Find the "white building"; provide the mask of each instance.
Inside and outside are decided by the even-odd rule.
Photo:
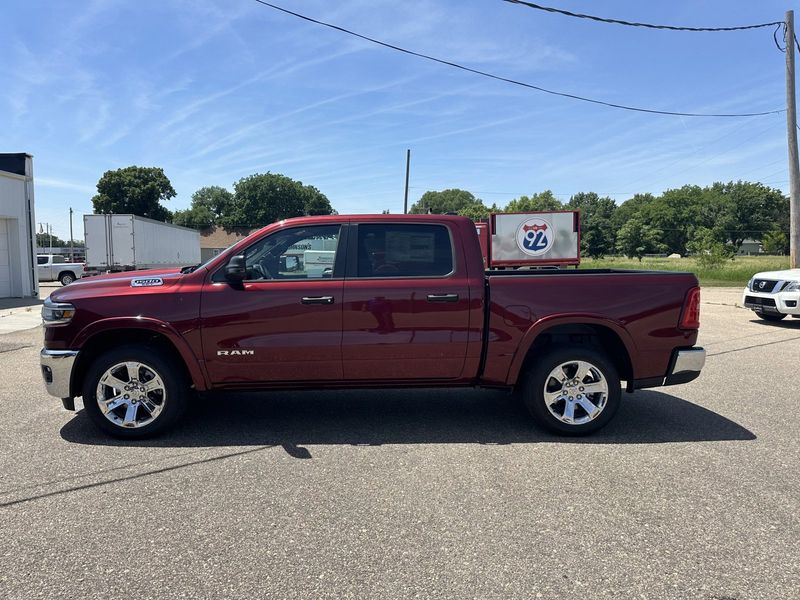
[[[13,297],[38,297],[38,283],[35,254],[35,241],[34,194],[31,156],[23,153],[0,154],[0,298]]]

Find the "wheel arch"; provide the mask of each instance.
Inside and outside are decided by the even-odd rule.
[[[80,333],[74,345],[80,349],[72,374],[70,385],[71,396],[80,396],[86,374],[96,358],[109,349],[125,344],[141,344],[153,347],[172,356],[183,368],[188,379],[194,388],[200,391],[208,389],[207,383],[196,357],[183,338],[167,324],[150,319],[121,320],[117,319],[108,319],[97,322]]]
[[[528,331],[524,337],[510,367],[507,382],[512,385],[516,385],[525,369],[535,360],[536,355],[548,346],[585,344],[603,351],[617,370],[620,379],[626,381],[628,391],[632,391],[632,384],[635,372],[634,358],[636,354],[636,348],[627,331],[616,323],[607,320],[583,317],[572,317],[535,323]]]

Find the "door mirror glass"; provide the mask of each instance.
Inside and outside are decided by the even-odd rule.
[[[237,255],[232,257],[225,268],[226,279],[232,283],[241,283],[246,277],[245,257],[241,255]]]

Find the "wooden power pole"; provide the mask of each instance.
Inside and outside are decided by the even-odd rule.
[[[411,150],[407,149],[406,171],[405,176],[405,182],[404,205],[404,214],[408,214],[408,200],[409,184],[410,164],[410,160]]]
[[[786,45],[786,94],[787,104],[786,108],[787,122],[789,172],[790,186],[789,190],[790,202],[790,268],[800,268],[800,167],[798,162],[797,122],[795,84],[795,39],[793,10],[788,10],[785,17]]]

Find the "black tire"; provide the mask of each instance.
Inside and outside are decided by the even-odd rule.
[[[603,351],[590,346],[577,345],[573,346],[557,346],[543,351],[543,355],[524,375],[520,390],[523,401],[530,413],[539,424],[561,435],[576,436],[587,435],[600,429],[610,422],[618,410],[621,400],[620,379],[616,369]],[[594,368],[579,382],[577,378],[577,360],[587,364]],[[607,392],[585,393],[584,386],[605,381]],[[545,386],[555,395],[564,393],[564,398],[556,400],[549,406],[545,399]],[[567,365],[561,369],[569,387],[549,376],[555,369]],[[568,422],[567,399],[575,399],[571,404],[574,422]],[[594,418],[583,406],[601,408]]]
[[[75,281],[75,275],[71,272],[64,272],[59,275],[59,280],[63,287],[64,286],[69,285]]]
[[[772,322],[777,322],[782,320],[788,315],[782,314],[776,314],[766,313],[758,311],[755,311],[756,315],[761,319]]]
[[[132,344],[122,346],[97,357],[88,370],[83,385],[83,401],[85,410],[95,425],[112,436],[125,439],[139,439],[154,436],[167,430],[181,417],[187,408],[189,395],[189,383],[182,365],[167,352],[146,345]],[[100,408],[97,397],[97,391],[101,378],[112,368],[126,362],[139,363],[143,368],[137,370],[141,382],[155,379],[149,375],[155,374],[163,385],[163,391],[148,392],[131,390],[129,395],[144,394],[148,405],[158,410],[154,419],[141,400],[139,407],[135,409],[133,422],[142,422],[140,426],[126,427],[111,421],[127,419],[126,409],[129,405],[121,406],[109,412],[109,417]],[[113,373],[124,383],[130,382],[127,368],[118,367]],[[113,396],[117,388],[104,386],[104,393]],[[126,392],[120,388],[118,395],[122,396]],[[147,416],[152,417],[147,423]]]

